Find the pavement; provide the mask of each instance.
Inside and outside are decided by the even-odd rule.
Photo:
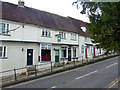
[[[111,82],[115,81],[115,83],[119,77],[118,72],[118,62],[120,62],[119,58],[117,57],[116,57],[103,61],[93,64],[78,68],[70,70],[60,73],[37,79],[26,82],[25,82],[15,85],[9,87],[5,87],[9,89],[10,88],[44,88],[48,90],[58,88],[118,88],[119,85],[116,83],[114,85],[116,84],[116,86],[110,86],[114,84],[112,83],[111,85]]]

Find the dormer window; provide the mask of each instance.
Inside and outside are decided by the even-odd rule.
[[[81,27],[82,31],[85,32],[86,32],[87,28],[86,30],[86,27]]]
[[[0,23],[0,33],[3,34],[8,34],[9,30],[9,24],[7,23]]]

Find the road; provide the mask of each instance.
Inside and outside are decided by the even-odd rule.
[[[45,88],[49,90],[49,89],[58,88],[105,88],[112,82],[119,77],[118,72],[118,62],[120,62],[120,59],[119,61],[118,57],[114,57],[116,58],[109,59],[105,61],[100,62],[93,64],[82,67],[67,71],[60,73],[45,77],[34,80],[27,82],[26,82],[16,85],[15,85],[7,88]]]

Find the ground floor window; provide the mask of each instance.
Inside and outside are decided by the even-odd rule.
[[[7,57],[7,47],[5,46],[0,46],[0,58],[3,58]]]
[[[51,61],[51,49],[52,45],[50,44],[42,44],[41,47],[41,61]]]
[[[66,47],[62,47],[61,50],[61,56],[62,58],[66,58],[67,56],[67,48]]]
[[[51,50],[46,50],[42,49],[41,52],[41,57],[42,55],[41,61],[51,61]]]
[[[76,47],[73,47],[73,57],[76,57]]]
[[[91,51],[90,49],[91,53],[93,53],[93,46],[90,47]]]

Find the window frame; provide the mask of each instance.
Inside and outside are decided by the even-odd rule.
[[[51,30],[49,29],[44,29],[43,27],[41,35],[43,37],[51,37]]]
[[[61,38],[60,36],[61,39],[66,39],[67,37],[67,33],[62,31],[59,31],[59,34],[61,34]]]
[[[10,24],[2,22],[3,23],[0,23],[1,28],[0,29],[0,34],[7,35],[9,35]]]
[[[3,58],[7,58],[7,46],[1,46],[0,47],[2,47],[2,51],[0,51],[1,55],[0,58],[5,59]]]
[[[76,58],[77,57],[77,47],[73,47],[73,58]],[[74,52],[76,53],[74,54]],[[75,56],[74,56],[75,55]]]
[[[77,38],[77,34],[73,33],[71,33],[71,40],[75,40],[76,42]]]
[[[61,47],[61,59],[62,58],[67,58],[67,52],[67,47]],[[64,50],[66,50],[66,54],[63,54]],[[62,56],[62,55],[66,55],[65,57]]]
[[[81,26],[82,31],[85,32],[87,31],[87,28],[83,26],[82,28]]]

